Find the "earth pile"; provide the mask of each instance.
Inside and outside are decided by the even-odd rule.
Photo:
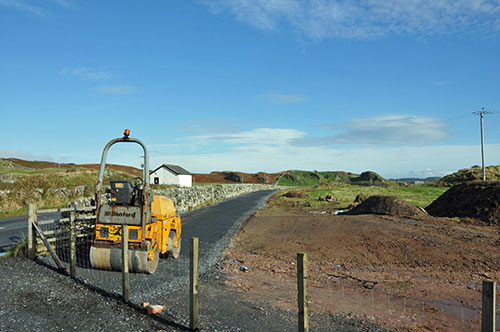
[[[480,220],[492,224],[500,224],[500,182],[492,181],[481,182],[477,181],[455,185],[439,197],[425,209],[431,215],[437,217],[448,217],[471,218]]]
[[[387,215],[405,217],[423,217],[427,214],[419,208],[409,203],[404,199],[393,196],[387,196],[375,195],[369,197],[351,210],[345,213],[349,215],[372,214]]]

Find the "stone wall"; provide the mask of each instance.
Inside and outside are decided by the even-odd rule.
[[[204,205],[209,205],[219,201],[251,192],[263,190],[274,190],[279,189],[282,187],[272,185],[256,184],[221,184],[223,185],[205,186],[181,187],[176,187],[157,190],[153,190],[153,195],[163,195],[171,198],[177,211],[181,213],[189,211]],[[94,198],[81,198],[69,204],[69,206],[84,207],[90,207]]]
[[[263,190],[275,190],[280,188],[272,185],[254,184],[221,184],[223,185],[205,186],[182,187],[178,188],[169,188],[158,190],[153,190],[153,194],[167,196],[173,200],[176,210],[182,213],[203,205],[212,204],[216,201],[219,201],[251,192]]]

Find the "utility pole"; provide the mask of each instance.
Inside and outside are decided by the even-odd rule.
[[[477,112],[473,112],[473,114],[480,115],[480,120],[481,140],[481,147],[482,165],[483,181],[486,181],[485,165],[484,150],[484,134],[483,123],[484,115],[487,114],[493,114],[493,113],[485,111],[484,110],[484,106],[481,111]]]

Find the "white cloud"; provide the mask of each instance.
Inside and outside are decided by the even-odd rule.
[[[389,116],[354,120],[340,125],[345,131],[335,138],[337,144],[300,144],[311,138],[305,132],[288,128],[259,128],[233,133],[223,131],[177,138],[165,144],[151,146],[152,165],[169,162],[182,165],[194,172],[208,172],[216,170],[236,170],[250,172],[265,171],[272,172],[290,169],[321,170],[341,170],[359,173],[368,170],[373,170],[388,178],[419,176],[442,176],[462,168],[477,164],[480,160],[479,145],[428,145],[447,137],[448,133],[444,129],[445,125],[438,119],[430,117],[416,117],[400,115]],[[500,144],[486,145],[487,164],[500,164]],[[341,141],[358,139],[357,143],[373,143],[370,145],[338,144]],[[371,127],[378,128],[374,133]],[[329,126],[337,128],[339,124]]]
[[[69,2],[65,0],[49,0],[52,2],[62,7],[64,7],[70,9],[74,9],[75,7]]]
[[[301,102],[305,100],[306,96],[298,94],[285,94],[273,92],[271,93],[266,93],[262,95],[261,95],[260,99],[275,104],[287,104]]]
[[[439,146],[395,147],[388,148],[378,147],[371,147],[348,149],[321,147],[295,147],[291,146],[286,149],[275,148],[268,151],[254,150],[232,150],[224,152],[200,153],[181,153],[169,151],[152,155],[152,165],[168,162],[181,165],[193,172],[203,172],[207,173],[216,170],[227,170],[251,172],[263,171],[272,172],[290,169],[319,170],[341,170],[359,173],[368,170],[376,171],[386,178],[398,178],[418,175],[433,176],[442,176],[458,169],[472,166],[480,161],[480,154],[479,147],[475,145],[441,145]],[[489,156],[488,164],[500,164],[500,145],[487,145],[486,150]]]
[[[24,1],[20,0],[0,0],[0,6],[4,6],[5,7],[14,9],[23,12],[44,18],[48,18],[48,12],[38,6],[32,5]]]
[[[121,95],[128,94],[133,94],[138,92],[138,91],[137,87],[129,85],[117,85],[113,86],[101,86],[96,88],[97,91],[107,94]]]
[[[293,129],[267,128],[258,128],[250,130],[234,133],[221,131],[217,134],[195,135],[182,138],[183,143],[179,145],[174,145],[178,142],[170,142],[168,146],[177,152],[186,153],[211,153],[221,151],[227,152],[232,151],[251,151],[261,153],[280,153],[284,151],[289,151],[293,146],[293,142],[304,137],[306,133]],[[160,154],[161,152],[161,146],[154,146]]]
[[[431,117],[421,117],[405,115],[391,115],[357,119],[343,123],[326,124],[321,127],[331,128],[342,132],[331,136],[323,137],[308,137],[297,142],[297,144],[307,146],[349,145],[419,145],[434,144],[443,141],[452,134],[446,130],[447,124],[440,119]]]
[[[304,137],[305,133],[294,129],[266,128],[257,128],[251,130],[238,133],[206,136],[198,136],[192,137],[196,140],[200,140],[220,141],[226,143],[238,145],[239,144],[251,144],[276,146],[280,146],[285,144],[289,144],[294,140]]]
[[[77,78],[83,80],[103,80],[111,78],[112,74],[108,71],[102,70],[96,70],[86,67],[79,67],[75,68],[63,68],[60,72],[61,75],[69,75]]]
[[[76,9],[69,1],[63,0],[47,0],[43,1],[25,0],[0,0],[0,6],[13,9],[22,12],[26,13],[30,15],[34,15],[45,19],[49,19],[50,15],[51,9],[50,3],[54,4],[60,7],[63,7],[67,9]]]
[[[316,40],[330,37],[346,39],[372,39],[385,37],[391,35],[421,34],[428,35],[440,35],[454,33],[478,33],[486,36],[497,33],[500,29],[498,17],[500,13],[500,3],[496,0],[378,0],[355,1],[312,0],[202,0],[215,14],[226,10],[232,13],[237,19],[262,30],[278,30],[280,25],[286,24],[294,28],[300,34]]]
[[[206,173],[217,170],[221,171],[226,170],[253,172],[262,171],[273,172],[291,169],[318,170],[340,170],[360,173],[367,170],[373,170],[387,178],[440,176],[479,163],[481,157],[479,144],[471,145],[410,145],[404,144],[388,146],[378,145],[347,146],[343,145],[332,146],[324,145],[301,145],[296,143],[309,137],[305,132],[289,128],[257,128],[236,132],[228,132],[223,129],[216,133],[211,130],[202,134],[195,132],[187,136],[172,135],[164,139],[165,144],[148,144],[152,167],[165,163],[178,164],[193,172]],[[486,148],[486,164],[500,164],[500,144],[488,144]],[[122,154],[117,153],[118,159],[112,162],[128,164],[130,153]],[[433,123],[432,118],[415,118],[412,122],[424,126]],[[391,117],[394,126],[405,117],[400,116]],[[224,129],[225,122],[221,121]],[[138,151],[137,156],[142,155]]]
[[[210,9],[214,13],[219,13],[228,8],[239,20],[250,23],[256,27],[263,30],[272,30],[276,29],[279,18],[290,18],[294,17],[296,13],[300,11],[301,7],[299,1],[263,0],[250,1],[244,0],[218,0],[214,1],[210,0],[202,0]]]

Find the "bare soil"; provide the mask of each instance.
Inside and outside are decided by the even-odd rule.
[[[487,226],[482,222],[468,223],[456,219],[438,218],[429,216],[407,217],[380,215],[337,215],[305,212],[299,213],[270,211],[263,210],[248,220],[226,250],[222,266],[231,273],[227,283],[232,288],[245,291],[248,297],[266,298],[279,308],[290,311],[296,310],[296,256],[298,252],[307,252],[309,263],[309,295],[310,311],[317,313],[343,313],[399,331],[438,331],[477,330],[480,311],[482,281],[487,278],[498,280],[500,276],[500,232],[497,226]]]

